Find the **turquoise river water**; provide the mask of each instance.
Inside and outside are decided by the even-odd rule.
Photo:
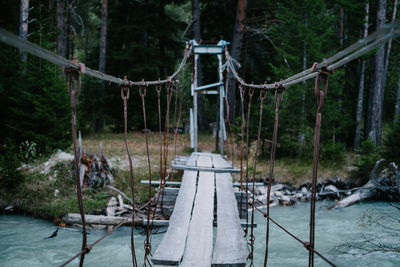
[[[365,237],[373,238],[391,246],[400,246],[400,222],[390,221],[392,230],[385,230],[379,225],[366,223],[361,218],[368,214],[377,217],[386,213],[400,220],[400,212],[385,202],[367,202],[339,210],[327,210],[327,203],[318,203],[316,217],[316,249],[338,266],[377,266],[381,267],[400,266],[400,253],[392,252],[378,252],[361,254],[356,250],[348,250],[353,254],[341,254],[335,253],[335,247],[344,242],[354,242],[361,241]],[[53,233],[55,227],[51,222],[26,216],[11,216],[0,216],[0,266],[57,266],[80,251],[81,233],[74,228],[60,229],[56,238],[43,239]],[[95,246],[85,260],[85,266],[131,266],[130,239],[130,228],[122,227]],[[308,258],[308,253],[303,246],[271,223],[270,253],[268,266],[307,266]],[[277,207],[271,208],[271,216],[303,240],[308,240],[309,214],[309,203],[300,203],[291,207]],[[257,224],[255,231],[255,267],[263,266],[265,243],[265,218],[256,212],[255,220]],[[144,237],[139,229],[135,235],[136,253],[141,267],[143,260],[143,245]],[[106,230],[91,230],[88,239],[91,243],[103,234]],[[154,252],[163,235],[159,234],[152,236],[152,245]],[[315,256],[316,266],[328,266],[319,257]],[[77,266],[78,261],[76,259],[70,266]]]

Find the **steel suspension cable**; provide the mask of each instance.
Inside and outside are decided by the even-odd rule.
[[[255,209],[259,212],[266,218],[268,217],[271,222],[273,223],[282,230],[297,241],[301,243],[307,250],[312,251],[316,254],[327,263],[332,266],[335,267],[336,265],[330,261],[319,252],[312,247],[311,248],[310,243],[303,241],[295,235],[289,231],[287,229],[277,222],[272,218],[267,216],[266,212],[262,211],[259,207],[255,207]]]
[[[162,154],[163,156],[162,143],[162,131],[161,112],[161,103],[160,96],[161,98],[162,85],[156,85],[155,89],[157,93],[157,97],[158,115],[159,135],[159,173],[160,185],[160,189],[162,188],[163,184],[163,159]],[[157,201],[156,202],[154,214],[156,212],[158,201],[160,194],[162,194],[161,189],[158,193]],[[163,208],[161,203],[161,214]]]
[[[251,262],[250,266],[253,266],[254,250],[254,243],[255,239],[254,232],[254,222],[255,200],[255,177],[257,164],[257,160],[260,143],[260,139],[261,133],[262,122],[263,106],[264,102],[267,92],[266,90],[261,90],[260,93],[260,101],[259,116],[259,120],[257,137],[256,148],[254,158],[253,170],[252,181],[252,200],[251,207],[252,205],[251,224],[250,243],[251,250],[249,256]]]
[[[61,265],[59,266],[61,267],[65,266],[70,263],[75,259],[81,255],[85,253],[89,253],[92,248],[106,237],[112,233],[127,222],[129,221],[128,219],[126,220],[121,222],[99,238],[94,242],[90,244],[89,244],[82,250],[74,256],[67,261],[65,262]],[[152,200],[148,202],[147,202],[138,208],[134,208],[133,213],[133,214],[137,214],[139,211],[146,207],[150,204]]]
[[[169,135],[169,119],[170,105],[173,93],[173,89],[175,85],[175,84],[172,80],[171,82],[166,84],[166,89],[167,97],[166,102],[167,100],[167,106],[165,118],[164,133],[164,175],[163,180],[164,178],[164,183],[166,182],[167,174],[167,169],[168,153],[169,139],[168,141]]]
[[[267,197],[267,215],[266,238],[266,246],[264,262],[264,267],[266,267],[268,262],[269,236],[269,229],[270,223],[269,225],[270,209],[270,199],[272,183],[273,180],[274,168],[276,149],[278,129],[279,119],[279,107],[283,97],[284,87],[278,87],[275,92],[275,105],[274,128],[273,133],[272,144],[270,154],[270,170],[268,182]]]
[[[241,139],[240,160],[240,188],[241,194],[239,210],[240,212],[240,217],[242,217],[243,193],[243,165],[244,136],[245,125],[244,104],[244,100],[245,88],[241,85],[239,85],[240,96],[241,106]],[[245,235],[247,235],[247,222],[246,224]],[[246,206],[246,214],[248,213],[247,208]],[[246,190],[247,192],[247,187]]]
[[[156,85],[155,89],[157,93],[157,97],[158,115],[159,133],[159,170],[160,184],[162,184],[163,167],[162,148],[162,133],[161,114],[161,105],[160,96],[162,88],[162,86],[160,85]]]
[[[287,87],[316,77],[317,73],[315,72],[325,68],[330,71],[342,66],[350,61],[355,59],[372,50],[390,39],[394,39],[400,35],[400,23],[386,24],[382,29],[380,29],[363,39],[361,39],[347,48],[340,51],[334,55],[326,59],[310,68],[289,77],[277,83],[280,86]],[[244,86],[259,89],[275,89],[275,83],[267,84],[250,84],[244,81],[238,74],[235,68],[235,61],[226,50],[226,61],[227,66],[231,71],[235,79]]]
[[[78,152],[77,144],[76,127],[76,111],[77,97],[80,92],[81,88],[80,72],[76,69],[70,68],[65,68],[64,70],[67,76],[67,89],[70,96],[72,114],[71,119],[72,137],[73,139],[74,155],[75,177],[77,194],[79,210],[81,216],[82,226],[82,250],[87,250],[87,236],[85,218],[85,213],[83,203],[82,193],[80,179],[80,173],[79,169],[80,163],[80,155]],[[79,266],[83,266],[84,261],[85,257],[85,252],[81,256]],[[84,65],[79,65],[81,70],[84,69]],[[76,80],[76,87],[75,89],[74,82]]]
[[[125,145],[128,157],[129,167],[129,178],[132,197],[132,204],[133,210],[134,211],[135,207],[135,203],[134,196],[135,196],[134,189],[134,185],[133,168],[131,156],[129,147],[128,143],[127,124],[127,101],[129,100],[130,94],[130,86],[126,86],[124,84],[121,88],[121,97],[123,101],[124,112],[124,125],[125,141]],[[132,262],[133,266],[137,267],[137,262],[136,258],[134,240],[134,212],[133,212],[132,213],[131,220],[132,218],[131,227],[131,246]],[[127,80],[126,75],[123,80]]]
[[[141,98],[142,106],[143,117],[145,133],[146,152],[147,156],[148,165],[149,181],[148,192],[148,196],[149,202],[150,202],[152,198],[151,193],[152,188],[151,187],[152,176],[151,171],[151,164],[149,152],[148,141],[148,132],[147,125],[146,112],[145,99],[147,86],[139,86],[139,94]],[[151,249],[152,249],[150,241],[150,216],[151,210],[148,206],[147,213],[146,238],[144,244],[145,255],[144,256],[144,261],[143,266],[147,266],[147,262],[151,265],[150,261],[149,261],[148,257],[151,253]]]
[[[315,235],[315,213],[316,191],[316,187],[318,175],[319,146],[320,142],[320,134],[321,120],[322,116],[321,113],[324,101],[324,97],[327,91],[328,85],[328,72],[325,70],[321,70],[315,80],[315,94],[317,98],[317,110],[315,127],[314,146],[313,160],[312,183],[312,188],[310,208],[310,246],[314,249]],[[314,251],[310,249],[309,254],[309,267],[314,267]],[[319,88],[320,81],[323,85],[322,91]]]
[[[252,98],[254,94],[254,90],[253,88],[249,88],[248,93],[249,97],[248,104],[247,114],[246,141],[246,195],[246,234],[247,236],[248,228],[248,219],[249,221],[248,214],[248,209],[249,203],[248,199],[249,181],[249,130],[250,118],[251,108]]]
[[[229,149],[230,156],[232,160],[233,163],[234,161],[235,153],[234,138],[234,134],[231,128],[230,121],[230,111],[228,99],[229,76],[229,68],[226,68],[226,73],[225,92],[225,102],[226,110],[225,117],[227,132],[227,136],[229,131],[228,141]],[[233,91],[233,95],[235,93],[234,89]]]
[[[152,221],[153,221],[160,198],[161,196],[161,207],[160,205],[161,214],[163,214],[163,194],[164,188],[166,184],[166,168],[164,169],[160,168],[160,187],[159,191],[155,200],[155,204],[154,205],[155,207],[153,211]],[[161,133],[161,121],[159,118],[160,138],[160,160],[161,164],[163,161],[162,154],[162,150],[163,148],[164,154],[166,149],[168,149],[168,142],[166,146],[165,143],[165,137],[163,141]],[[167,110],[169,104],[172,98],[168,96],[169,92],[168,94],[169,89],[168,88],[166,89],[167,95]],[[167,118],[169,116],[166,116],[164,124],[165,123],[166,125],[168,123]],[[159,117],[161,117],[161,113],[160,111],[161,109],[159,107]],[[161,143],[162,141],[164,142],[164,146],[162,148]],[[157,93],[161,92],[161,87]],[[166,166],[166,162],[164,160],[164,166]],[[172,91],[170,95],[171,97],[172,95]]]
[[[181,73],[182,77],[181,81],[182,80],[179,93],[179,104],[178,113],[178,117],[175,128],[174,137],[174,158],[176,157],[177,145],[178,134],[178,130],[180,123],[181,117],[181,113],[183,97],[183,91],[185,84],[185,69],[184,67]],[[187,66],[186,67],[187,69]]]

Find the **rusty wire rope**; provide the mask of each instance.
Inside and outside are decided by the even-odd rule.
[[[319,150],[320,138],[320,131],[322,114],[321,113],[324,101],[324,97],[327,91],[328,85],[328,76],[329,72],[325,69],[324,69],[319,72],[315,80],[315,85],[314,87],[317,100],[317,110],[315,127],[314,146],[313,160],[312,179],[312,188],[310,208],[310,246],[314,249],[315,235],[315,211],[316,193],[316,189],[318,173]],[[314,251],[310,249],[309,254],[309,267],[314,267]],[[320,83],[324,84],[322,90],[319,89],[319,85]]]
[[[175,82],[171,81],[171,82],[165,85],[167,97],[166,102],[167,100],[167,105],[165,118],[163,142],[164,142],[164,148],[163,146],[164,152],[163,156],[164,162],[164,169],[163,174],[164,184],[167,178],[167,169],[168,153],[169,139],[168,141],[169,135],[169,121],[170,105],[173,93],[173,89],[175,85]]]
[[[241,85],[239,85],[240,98],[241,108],[241,131],[240,160],[240,192],[241,190],[240,199],[240,203],[239,207],[240,215],[240,219],[242,216],[243,196],[243,164],[244,136],[245,125],[244,104],[244,100],[245,88]],[[247,235],[247,226],[248,212],[246,209],[246,222],[245,235]],[[246,192],[247,190],[247,186],[249,185],[246,185]]]
[[[124,112],[124,123],[125,143],[126,151],[128,156],[129,166],[129,178],[132,197],[132,205],[133,211],[134,211],[135,207],[134,195],[134,184],[133,169],[131,156],[128,143],[128,137],[127,130],[128,132],[127,119],[127,101],[129,100],[130,94],[130,86],[123,85],[122,87],[121,85],[121,97],[123,101]],[[131,227],[131,246],[132,262],[133,266],[137,267],[137,261],[135,253],[134,238],[134,212],[133,213],[132,211],[131,220],[132,218]],[[126,75],[123,80],[127,80]]]
[[[264,261],[264,266],[267,266],[268,254],[269,232],[269,221],[271,221],[285,232],[301,243],[309,252],[309,267],[314,267],[314,254],[316,254],[331,266],[336,266],[320,253],[316,251],[314,247],[315,231],[315,211],[316,189],[318,166],[319,145],[321,118],[321,112],[325,94],[327,90],[328,82],[328,75],[330,72],[325,68],[316,71],[315,92],[317,99],[317,110],[315,131],[314,144],[313,175],[310,215],[310,242],[304,242],[275,221],[270,216],[269,209],[271,188],[273,176],[277,137],[277,133],[279,120],[279,105],[282,100],[283,93],[285,88],[277,83],[274,84],[275,88],[275,111],[272,147],[270,155],[270,170],[267,195],[267,212],[263,212],[257,207],[255,207],[254,194],[254,189],[255,175],[261,128],[262,114],[262,108],[267,90],[263,88],[260,92],[260,113],[254,164],[253,177],[252,198],[250,199],[247,193],[248,189],[248,177],[246,177],[246,195],[247,203],[249,202],[252,208],[251,221],[250,225],[251,229],[249,242],[250,252],[248,257],[251,261],[250,266],[253,266],[253,260],[254,244],[255,238],[253,233],[254,217],[254,211],[255,209],[262,213],[267,220],[266,241],[266,249]],[[251,105],[251,98],[254,93],[255,88],[250,86],[249,91],[248,113],[247,120],[247,159],[246,174],[248,175],[249,132],[249,124]],[[243,88],[248,86],[241,84],[241,100],[242,96]],[[323,83],[323,89],[319,90],[319,83]],[[315,69],[318,63],[315,63],[311,69]]]
[[[261,131],[262,124],[263,106],[265,98],[266,98],[267,92],[266,90],[262,90],[261,89],[259,99],[260,97],[259,112],[259,118],[258,129],[256,147],[254,157],[252,181],[252,200],[251,205],[252,209],[251,220],[250,244],[251,249],[248,257],[251,261],[250,267],[251,266],[253,266],[254,252],[254,240],[255,242],[254,230],[255,196],[255,177],[257,164],[257,160],[260,143]]]
[[[150,203],[151,197],[151,193],[152,189],[151,186],[152,178],[151,167],[151,163],[148,142],[148,133],[147,124],[146,111],[145,100],[147,85],[145,86],[139,86],[139,93],[141,100],[144,126],[145,138],[146,150],[148,166],[149,179],[148,192],[148,197]],[[145,252],[144,257],[144,261],[143,266],[147,266],[146,264],[148,261],[151,267],[151,263],[149,261],[148,257],[151,253],[152,247],[151,248],[150,235],[150,216],[151,212],[150,205],[147,209],[147,215],[146,234],[146,238],[144,244],[144,248]]]
[[[71,108],[72,111],[71,120],[72,135],[74,151],[74,160],[75,174],[76,188],[78,201],[79,211],[81,216],[82,226],[82,250],[89,251],[91,250],[87,246],[87,236],[85,220],[85,213],[83,203],[82,193],[80,179],[80,173],[79,169],[80,163],[80,153],[78,153],[77,143],[76,128],[76,111],[77,97],[80,92],[81,88],[80,72],[76,69],[69,68],[65,68],[64,71],[67,77],[67,89],[70,96]],[[79,266],[83,266],[84,261],[85,257],[85,252],[81,256]],[[80,70],[84,70],[84,65],[80,65]],[[74,81],[76,82],[76,86],[74,86]]]
[[[160,210],[162,215],[163,213],[163,191],[166,184],[166,168],[164,172],[162,165],[160,165],[160,182],[159,193],[158,191],[157,196],[155,199],[154,205],[155,207],[153,211],[152,221],[153,221],[156,213],[157,207],[161,196],[161,201]],[[160,164],[163,164],[163,151],[168,150],[168,143],[165,143],[162,137],[161,126],[161,119],[159,119],[159,131],[160,139],[159,137],[160,147]],[[168,96],[168,87],[166,91],[167,93],[167,110],[171,100],[171,97]],[[161,110],[160,101],[158,102],[159,108],[159,117],[161,117]],[[161,87],[157,88],[156,88],[158,96],[161,91]],[[164,123],[168,123],[167,118],[166,116]],[[160,99],[159,95],[158,99]],[[165,161],[164,164],[166,166]]]
[[[249,88],[248,92],[249,98],[248,103],[246,127],[246,189],[245,193],[246,199],[246,236],[248,233],[248,219],[249,221],[248,214],[248,208],[249,204],[248,200],[249,180],[249,132],[250,116],[251,108],[252,98],[254,94],[254,90],[253,88]]]
[[[79,158],[76,146],[76,98],[80,89],[80,74],[87,73],[86,71],[90,69],[81,64],[76,61],[70,61],[74,64],[78,65],[80,69],[72,68],[65,68],[68,80],[67,86],[71,96],[72,116],[72,123],[74,147],[74,151],[76,152],[75,159],[76,170],[79,169]],[[85,216],[83,206],[82,194],[80,186],[79,175],[79,171],[78,172],[77,185],[78,204],[80,209],[81,219],[83,227],[83,238],[81,251],[73,257],[60,266],[65,266],[81,255],[80,262],[81,267],[83,264],[85,254],[89,253],[93,246],[98,243],[126,222],[122,222],[101,237],[93,243],[88,245],[85,224]],[[121,88],[121,95],[124,104],[125,132],[127,138],[127,110],[126,103],[129,98],[130,88],[133,85],[139,85],[139,94],[142,98],[142,102],[146,93],[146,87],[151,84],[160,85],[166,83],[164,80],[158,80],[157,83],[142,81],[139,83],[130,82],[125,77],[120,84]],[[132,200],[133,204],[131,240],[132,260],[133,266],[137,267],[137,262],[135,253],[133,233],[134,214],[146,207],[148,210],[147,225],[150,225],[154,218],[155,213],[150,221],[149,217],[151,208],[150,205],[154,199],[149,191],[149,200],[147,202],[137,209],[134,206],[134,199]],[[190,54],[191,48],[191,44],[187,44],[185,50],[185,55],[177,71],[166,79],[168,83],[172,83],[172,78],[176,76],[183,68]],[[145,260],[151,265],[148,256],[151,252],[150,236],[146,237],[145,246]],[[130,175],[131,185],[133,187],[133,174],[131,158],[126,138],[126,145],[130,169]],[[146,134],[146,147],[148,159],[150,179],[151,182],[151,169],[148,144],[147,132]],[[78,90],[72,89],[72,80],[76,80],[78,85]],[[165,177],[164,179],[164,183],[161,184],[159,194],[162,194],[165,184]],[[143,107],[143,114],[146,128],[146,124],[145,107]],[[134,188],[132,187],[132,197],[134,197]],[[166,145],[164,141],[164,147],[169,145],[167,140]],[[69,61],[65,59],[60,57],[63,61]],[[2,34],[2,30],[0,28],[0,34]],[[166,169],[164,169],[164,174],[166,173]],[[151,191],[151,183],[149,187]],[[156,201],[158,204],[158,196]],[[46,50],[37,47],[40,49],[46,51]],[[171,100],[169,96],[169,102]]]
[[[183,97],[183,89],[185,85],[185,69],[184,67],[181,73],[182,77],[180,85],[179,96],[179,103],[178,112],[178,116],[175,127],[174,138],[174,159],[176,156],[177,145],[178,137],[178,130],[180,123],[181,117],[181,113]],[[186,67],[187,69],[187,66]],[[177,93],[178,95],[178,92]]]
[[[310,246],[310,243],[308,242],[303,241],[295,235],[289,231],[284,227],[266,214],[266,212],[262,211],[259,207],[255,207],[255,211],[256,210],[259,212],[266,218],[268,217],[269,220],[286,233],[297,241],[301,243],[307,250],[312,251],[316,254],[327,263],[332,266],[335,267],[336,265],[330,261],[314,248]]]
[[[264,84],[252,84],[248,83],[242,78],[241,78],[236,70],[235,65],[240,66],[238,62],[230,56],[229,52],[226,49],[225,55],[227,68],[230,68],[234,78],[242,85],[249,88],[260,89],[267,89],[272,90],[276,88],[276,85],[286,87],[314,78],[319,74],[316,72],[326,67],[326,71],[331,71],[374,49],[388,40],[396,37],[400,35],[400,23],[393,23],[386,25],[365,38],[358,41],[347,48],[340,51],[334,55],[326,59],[310,68],[289,77],[276,83]]]
[[[229,76],[229,74],[230,69],[226,68],[226,73],[225,92],[225,111],[226,109],[225,116],[226,132],[228,140],[229,150],[230,156],[232,160],[232,162],[234,162],[235,154],[235,137],[233,132],[231,128],[229,114],[230,116],[230,111],[228,99]]]
[[[268,260],[269,238],[269,229],[270,223],[269,225],[270,209],[270,201],[271,189],[273,178],[276,149],[279,118],[279,110],[280,102],[282,101],[283,95],[285,88],[281,86],[279,88],[278,85],[275,91],[275,105],[274,126],[272,144],[270,154],[270,170],[268,182],[267,197],[267,211],[266,240],[266,245],[264,263],[264,267],[266,267]]]

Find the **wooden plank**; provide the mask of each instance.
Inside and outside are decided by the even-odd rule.
[[[184,267],[193,266],[202,267],[210,267],[211,265],[213,242],[213,220],[214,198],[214,173],[199,172],[198,186],[195,203],[189,229],[185,251],[182,262],[179,266]]]
[[[231,167],[229,168],[222,168],[204,167],[200,167],[184,165],[177,165],[173,164],[171,167],[176,170],[187,170],[198,171],[207,172],[226,173],[239,173],[240,171],[240,169],[236,169]]]
[[[166,181],[166,186],[180,186],[181,184],[181,182],[170,181]],[[158,186],[160,185],[160,181],[152,181],[152,186]],[[149,180],[141,180],[140,183],[143,184],[149,184]]]
[[[198,156],[197,163],[196,167],[206,167],[211,168],[213,167],[212,162],[212,158],[211,154],[209,155],[201,154]]]
[[[212,159],[214,168],[232,168],[232,166],[224,159],[223,159],[221,155],[217,154],[212,154]]]
[[[170,181],[166,181],[166,185],[169,186],[180,186],[181,184],[181,182]],[[160,181],[152,181],[152,186],[158,186],[160,185]],[[260,182],[255,182],[255,187],[262,186],[264,186],[264,183]],[[240,187],[240,183],[239,182],[236,182],[232,183],[233,187]],[[143,184],[149,184],[149,180],[141,180],[140,183]],[[246,185],[245,181],[244,183],[243,181],[243,187],[247,186]],[[249,187],[252,186],[252,182],[249,182]],[[179,188],[174,188],[177,190],[179,190]]]
[[[196,185],[197,172],[185,171],[182,179],[182,183],[179,191],[174,210],[169,221],[169,227],[160,244],[157,248],[152,258],[152,262],[155,264],[168,265],[176,265],[181,261],[184,251],[192,210],[195,193]]]
[[[187,166],[196,166],[196,162],[197,162],[198,155],[194,153],[192,153],[192,154],[189,158],[186,163]]]
[[[216,176],[217,211],[217,230],[216,241],[213,255],[212,266],[246,266],[246,260],[247,256],[244,235],[239,218],[237,203],[233,190],[232,183],[232,178],[230,174],[222,173],[218,173]]]

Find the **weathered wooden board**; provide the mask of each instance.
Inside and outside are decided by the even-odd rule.
[[[189,229],[185,251],[182,262],[179,266],[184,267],[192,266],[203,267],[210,267],[211,265],[213,242],[213,220],[214,198],[214,173],[199,172],[198,186],[195,203]]]
[[[229,167],[220,168],[208,167],[193,166],[183,165],[171,165],[172,169],[179,170],[183,170],[202,171],[207,172],[226,173],[239,173],[240,171],[240,169]]]
[[[196,187],[197,172],[185,171],[182,180],[181,187],[179,191],[174,210],[169,221],[169,226],[167,231],[160,244],[157,248],[152,258],[152,262],[155,264],[168,265],[176,265],[181,261],[185,248],[186,241],[192,210]]]
[[[239,218],[237,203],[233,190],[232,183],[232,178],[230,174],[222,173],[217,173],[215,178],[216,183],[217,205],[217,230],[216,241],[213,255],[212,266],[246,266],[246,260],[247,256],[244,235]]]
[[[167,186],[180,186],[182,182],[168,181],[166,183]],[[152,186],[158,186],[160,185],[160,181],[152,181]],[[232,185],[234,186],[232,187],[239,187],[242,185],[238,182],[234,182]],[[256,182],[255,185],[256,187],[260,186],[264,186],[264,183],[258,182]],[[149,180],[141,180],[140,183],[143,184],[149,184]],[[243,182],[242,186],[244,187],[246,186],[245,182]],[[252,182],[249,182],[249,187],[252,186]],[[240,173],[240,170],[239,171]]]
[[[186,163],[187,166],[196,166],[197,158],[198,160],[198,155],[196,154],[192,154],[189,158]]]
[[[232,168],[232,165],[228,163],[225,159],[223,159],[221,155],[217,154],[212,154],[213,167],[216,168]]]
[[[212,162],[212,158],[211,154],[201,154],[198,156],[197,163],[196,167],[206,167],[211,168],[213,167]]]

